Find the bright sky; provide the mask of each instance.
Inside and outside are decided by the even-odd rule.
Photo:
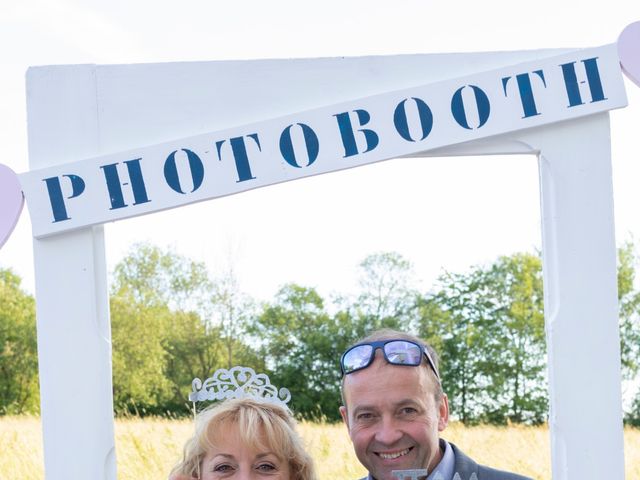
[[[482,2],[331,0],[313,3],[289,0],[216,2],[209,0],[177,1],[24,0],[0,3],[0,144],[4,153],[0,161],[19,173],[28,170],[24,74],[29,65],[92,63],[128,63],[239,59],[378,55],[599,46],[614,42],[627,24],[640,19],[640,3],[623,0],[600,2],[542,0],[526,3],[491,0]],[[469,157],[458,158],[398,160],[267,188],[106,226],[108,263],[111,269],[133,242],[147,240],[208,263],[213,271],[222,267],[232,258],[244,289],[258,299],[269,299],[283,283],[291,281],[319,288],[323,294],[354,288],[357,263],[371,252],[396,250],[413,262],[423,288],[427,288],[442,269],[461,271],[473,264],[495,260],[498,255],[540,248],[539,196],[536,158],[530,157]],[[629,107],[611,113],[616,225],[618,242],[632,234],[640,235],[640,160],[635,143],[640,117],[640,90],[627,81]],[[23,277],[27,290],[35,290],[29,217],[26,207],[15,233],[0,252],[0,267],[12,267]],[[407,162],[413,162],[412,175],[407,176]]]

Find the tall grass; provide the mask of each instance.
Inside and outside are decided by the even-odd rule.
[[[478,462],[527,475],[540,480],[551,479],[548,429],[544,427],[526,427],[522,426],[496,427],[489,426],[467,427],[454,423],[447,428],[445,438],[455,443]],[[165,480],[170,469],[180,457],[184,442],[192,434],[193,424],[185,420],[145,419],[132,418],[117,420],[115,424],[118,476],[119,480]],[[17,416],[0,417],[0,480],[40,480],[44,478],[40,421],[37,417]],[[300,425],[300,430],[316,463],[320,480],[355,480],[365,475],[365,471],[355,457],[345,428],[341,425],[323,424],[304,422]],[[625,458],[627,479],[640,479],[640,429],[625,429]]]

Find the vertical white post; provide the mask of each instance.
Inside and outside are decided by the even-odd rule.
[[[553,480],[624,479],[624,471],[620,357],[617,298],[616,253],[614,228],[609,117],[606,113],[546,128],[543,136],[533,131],[520,136],[540,150],[539,163],[541,186],[543,241],[543,260],[550,399],[550,425]]]
[[[45,475],[47,480],[116,480],[112,397],[110,329],[103,227],[96,227],[40,240],[34,239],[34,250],[39,368],[44,450]],[[31,68],[27,75],[27,88],[30,167],[35,169],[96,155],[99,151],[95,72],[94,66]]]

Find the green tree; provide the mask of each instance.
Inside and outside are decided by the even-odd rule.
[[[114,268],[112,292],[117,292],[124,288],[129,291],[132,296],[132,300],[146,306],[166,306],[175,311],[191,311],[198,312],[203,317],[207,315],[210,307],[210,297],[212,286],[206,266],[203,262],[197,262],[177,254],[169,250],[164,252],[160,247],[147,243],[139,243],[132,246],[129,253]]]
[[[112,354],[114,406],[117,412],[132,411],[138,413],[157,410],[169,399],[171,386],[166,375],[167,353],[165,346],[165,337],[171,313],[167,307],[162,305],[149,306],[135,299],[135,294],[130,290],[121,286],[110,298],[112,341],[113,349]]]
[[[210,369],[220,364],[221,344],[218,331],[206,325],[204,319],[211,310],[211,283],[205,265],[149,244],[144,243],[132,246],[130,253],[115,266],[111,291],[111,318],[113,345],[114,405],[117,411],[130,411],[162,413],[168,410],[179,411],[186,402],[192,379],[210,375]]]
[[[640,427],[640,391],[634,399],[631,407],[630,411],[626,412],[625,419],[625,423],[635,427]]]
[[[630,238],[618,248],[617,277],[619,309],[620,340],[622,372],[623,378],[630,380],[636,378],[640,369],[640,292],[635,290],[636,270],[638,260],[634,241]],[[630,410],[625,413],[625,421],[634,426],[640,426],[640,389],[638,389]]]
[[[267,362],[274,385],[288,387],[292,394],[292,407],[300,415],[307,418],[323,416],[331,420],[339,420],[338,407],[340,403],[339,382],[340,378],[339,357],[348,344],[353,340],[353,330],[350,316],[344,311],[331,316],[325,311],[323,299],[314,289],[291,284],[281,287],[273,303],[265,305],[252,328],[253,335],[261,341],[260,351]]]
[[[187,412],[187,400],[193,378],[207,378],[218,368],[230,366],[229,361],[256,368],[263,366],[265,362],[244,343],[250,300],[240,290],[235,277],[223,275],[217,282],[212,282],[204,264],[145,243],[133,246],[129,254],[116,266],[111,291],[114,387],[114,402],[117,411],[134,411],[145,413]]]
[[[385,327],[390,328],[410,329],[411,311],[418,293],[413,287],[413,270],[410,262],[396,252],[381,252],[367,256],[359,265],[360,274],[359,283],[361,292],[354,303],[352,309],[366,331],[370,331]]]
[[[21,279],[9,269],[0,269],[0,414],[12,414],[28,412],[37,412],[39,408],[38,371],[35,313],[35,303],[33,297],[24,292],[21,288]]]
[[[623,376],[628,379],[635,377],[640,369],[640,318],[638,314],[640,305],[640,292],[635,290],[637,256],[635,250],[635,244],[631,239],[618,248],[617,277],[621,350],[621,359]]]
[[[251,356],[245,345],[240,340],[248,329],[249,322],[255,315],[255,305],[252,299],[240,289],[239,283],[233,268],[230,267],[217,278],[213,286],[211,319],[225,343],[226,351],[226,367],[230,368],[242,361],[247,362]],[[251,362],[255,362],[254,358]]]
[[[487,366],[485,362],[489,356],[490,344],[489,339],[496,334],[495,325],[489,314],[495,308],[491,300],[481,269],[477,268],[466,274],[445,273],[439,277],[437,292],[418,302],[418,312],[419,334],[426,339],[430,339],[435,345],[440,345],[441,373],[444,391],[448,394],[452,413],[465,423],[477,423],[491,399],[485,391],[490,382],[485,373]]]
[[[507,417],[511,422],[541,423],[547,416],[546,348],[544,328],[542,268],[540,256],[528,254],[516,254],[501,257],[494,263],[488,273],[492,282],[498,307],[495,313],[498,319],[500,334],[496,339],[497,365],[491,365],[491,377],[493,381],[490,390],[495,397],[497,409],[492,413],[495,417],[488,420],[500,421]]]
[[[528,254],[517,254],[507,257],[501,257],[489,267],[473,267],[469,272],[461,274],[445,273],[439,279],[437,292],[417,302],[417,315],[420,334],[431,341],[441,352],[443,386],[449,397],[453,413],[466,423],[482,421],[501,423],[508,421],[538,423],[544,420],[546,413],[545,352],[541,265],[539,257]]]

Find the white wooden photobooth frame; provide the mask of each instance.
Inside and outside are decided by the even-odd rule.
[[[97,66],[91,65],[31,68],[27,75],[30,166],[33,170],[254,121],[348,100],[554,55],[563,51],[388,56],[372,57]],[[553,479],[557,480],[624,479],[621,383],[609,119],[606,111],[579,119],[515,132],[424,153],[418,156],[533,154],[539,159],[546,335],[547,342]],[[111,368],[111,342],[103,226],[95,226],[34,240],[39,366],[46,479],[116,479]]]

